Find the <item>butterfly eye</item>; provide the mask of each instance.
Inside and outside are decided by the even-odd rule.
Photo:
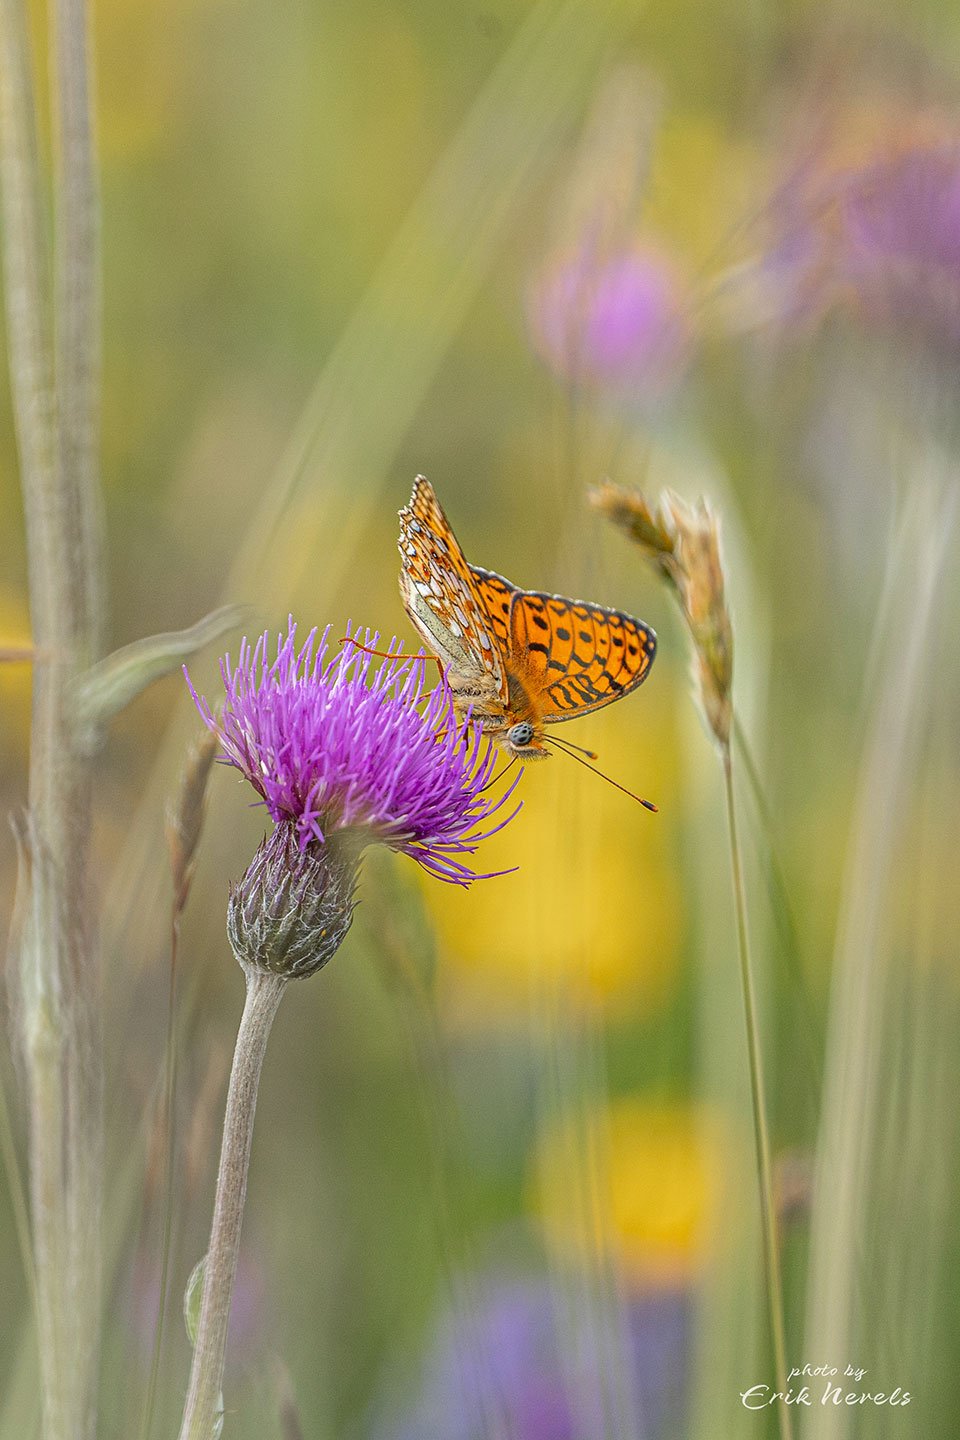
[[[525,746],[529,744],[533,738],[534,730],[533,725],[529,722],[521,722],[509,728],[508,737],[510,742],[518,746]]]

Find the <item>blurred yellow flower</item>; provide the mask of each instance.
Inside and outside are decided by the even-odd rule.
[[[525,804],[516,822],[485,846],[485,869],[517,867],[517,871],[464,894],[440,895],[436,886],[424,886],[425,900],[436,923],[443,955],[439,984],[448,1017],[461,1024],[480,1024],[526,1011],[534,985],[563,987],[565,1003],[628,1019],[655,1013],[668,999],[677,981],[682,941],[682,900],[670,853],[672,826],[666,815],[650,816],[622,793],[558,753],[547,764],[531,765],[516,792]],[[661,784],[661,765],[640,761],[636,730],[620,721],[591,732],[616,778],[628,783],[634,771]],[[666,730],[663,700],[649,704]],[[643,734],[647,745],[659,727],[653,717]],[[664,735],[663,754],[672,755],[672,748]]]
[[[14,753],[20,759],[26,752],[28,744],[32,672],[29,660],[0,661],[0,711],[4,751],[9,760]],[[25,597],[11,590],[0,588],[0,649],[29,649],[32,643],[29,616]]]
[[[627,1283],[640,1288],[667,1287],[695,1280],[709,1262],[723,1229],[722,1214],[726,1205],[728,1179],[737,1163],[727,1126],[718,1114],[701,1106],[634,1096],[615,1100],[608,1109],[588,1116],[586,1126],[567,1119],[543,1137],[535,1157],[533,1193],[547,1243],[561,1260],[571,1261],[584,1254],[584,1239],[590,1239],[593,1252],[613,1249]],[[586,1218],[575,1197],[584,1188],[591,1155],[607,1151],[587,1192],[597,1198]],[[604,1141],[599,1147],[583,1141],[592,1132]]]

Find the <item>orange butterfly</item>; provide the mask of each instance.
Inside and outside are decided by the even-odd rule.
[[[590,713],[634,690],[646,677],[656,653],[656,635],[650,627],[622,612],[549,594],[523,590],[496,574],[468,564],[428,480],[417,476],[409,506],[400,511],[401,595],[407,614],[426,645],[434,649],[443,664],[458,711],[469,707],[486,732],[512,757],[524,760],[547,758],[545,727]]]

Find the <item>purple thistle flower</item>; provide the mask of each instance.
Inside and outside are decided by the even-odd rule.
[[[513,792],[517,781],[498,800],[483,797],[495,763],[495,749],[469,721],[457,722],[447,681],[425,695],[423,655],[391,659],[371,674],[371,656],[349,644],[327,660],[329,625],[316,647],[316,628],[297,650],[296,627],[291,618],[287,634],[278,638],[276,659],[268,658],[269,635],[265,632],[253,646],[244,638],[236,668],[226,656],[220,666],[227,697],[219,719],[186,677],[202,719],[223,745],[221,759],[237,768],[255,788],[276,824],[291,823],[302,851],[315,842],[325,844],[335,832],[350,831],[361,848],[375,842],[406,853],[437,878],[464,885],[482,877],[461,860],[511,819],[516,810],[490,827],[489,822]],[[380,636],[366,632],[365,644],[374,648]]]
[[[303,977],[322,967],[338,949],[351,924],[360,857],[375,842],[408,854],[436,878],[465,886],[481,877],[463,860],[516,813],[490,824],[517,784],[496,800],[484,796],[495,762],[494,747],[468,719],[458,722],[446,681],[426,695],[424,656],[394,657],[371,672],[371,658],[348,633],[347,647],[327,660],[329,626],[316,646],[316,628],[298,650],[292,618],[271,661],[267,632],[253,646],[244,638],[236,668],[226,656],[220,665],[226,696],[219,718],[186,678],[204,723],[221,740],[221,760],[238,768],[260,795],[277,827],[258,849],[242,881],[231,889],[226,928],[235,956],[245,969]],[[365,632],[366,645],[375,647],[378,636]]]

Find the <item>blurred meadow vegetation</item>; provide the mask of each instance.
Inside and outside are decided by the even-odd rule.
[[[805,1437],[954,1437],[960,1410],[958,1244],[958,624],[955,513],[959,336],[945,320],[960,289],[960,199],[953,287],[876,314],[851,283],[786,305],[784,222],[777,204],[805,164],[833,180],[892,156],[910,133],[960,154],[960,18],[947,3],[875,7],[599,0],[371,3],[98,0],[92,17],[102,214],[104,349],[102,457],[112,646],[188,626],[226,600],[249,606],[246,630],[358,621],[414,644],[397,592],[396,514],[421,470],[434,485],[469,559],[527,586],[595,600],[645,618],[661,637],[656,666],[635,696],[567,728],[614,779],[660,806],[653,816],[561,754],[522,777],[522,815],[483,849],[481,870],[518,869],[463,891],[422,878],[402,856],[371,856],[353,929],[335,962],[282,1009],[264,1072],[225,1389],[225,1435],[526,1440],[730,1440],[776,1434],[775,1411],[746,1411],[740,1392],[772,1379],[721,771],[691,693],[689,639],[669,595],[627,542],[585,505],[597,482],[708,496],[719,516],[736,649],[735,706],[749,749],[738,780],[783,1248],[788,1363],[866,1368],[865,1388],[910,1391],[912,1404],[797,1413]],[[101,899],[106,1083],[106,1289],[99,1434],[138,1435],[156,1325],[164,1218],[162,1100],[170,955],[170,887],[163,819],[199,721],[175,673],[118,715],[96,765],[94,869]],[[228,880],[242,874],[265,826],[231,771],[217,769],[179,950],[175,1013],[178,1065],[170,1282],[153,1435],[174,1433],[190,1360],[179,1297],[206,1243],[227,1073],[243,988],[223,932]],[[604,245],[641,243],[668,260],[684,337],[682,363],[646,391],[544,362],[542,277],[593,224]],[[36,1345],[12,1185],[0,1185],[0,1436],[39,1434]],[[0,644],[29,644],[25,549],[12,417],[0,397]],[[29,736],[29,666],[0,666],[0,804],[22,807]],[[15,1062],[1,1068],[19,1171],[25,1171]],[[190,664],[198,690],[216,694],[216,646]],[[0,875],[5,913],[13,907],[16,851],[6,838]],[[457,1346],[486,1398],[461,1399]],[[509,1347],[504,1293],[532,1351]],[[563,1415],[512,1398],[562,1394]],[[46,44],[44,12],[31,10],[38,57]]]

